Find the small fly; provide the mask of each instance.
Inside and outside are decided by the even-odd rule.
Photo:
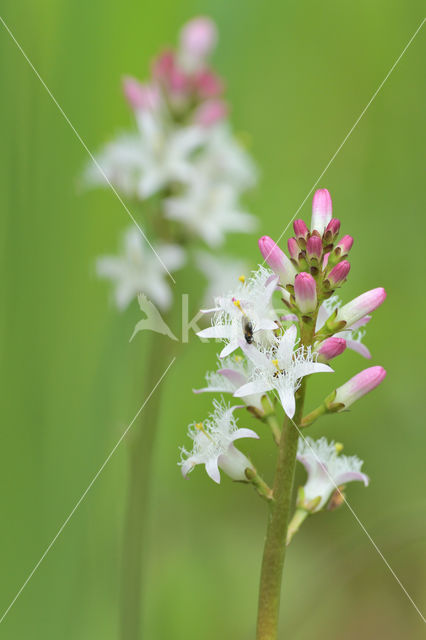
[[[247,317],[243,316],[242,321],[242,326],[243,332],[245,339],[248,344],[252,344],[254,340],[253,333],[253,326],[251,322],[249,321]]]

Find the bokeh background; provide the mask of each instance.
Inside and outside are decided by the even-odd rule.
[[[130,345],[128,339],[140,315],[136,303],[121,315],[110,305],[108,285],[95,279],[93,265],[96,255],[116,251],[118,234],[128,225],[127,216],[111,191],[83,192],[78,177],[89,158],[4,27],[0,25],[1,80],[0,129],[2,148],[0,172],[2,297],[1,314],[1,444],[0,609],[4,611],[141,404],[145,357],[152,336],[142,333]],[[233,122],[261,167],[261,182],[249,200],[250,209],[261,218],[261,232],[277,238],[424,17],[422,2],[286,2],[161,0],[146,2],[2,0],[2,16],[91,151],[132,122],[121,94],[120,77],[126,72],[143,78],[153,55],[163,44],[174,43],[180,25],[195,14],[210,14],[218,23],[221,41],[213,62],[227,80]],[[389,370],[385,383],[345,415],[316,423],[311,433],[344,441],[346,452],[361,456],[372,482],[368,489],[353,484],[347,493],[354,510],[418,606],[426,609],[425,538],[424,322],[424,95],[422,77],[426,35],[423,28],[319,184],[332,191],[335,213],[356,240],[351,256],[352,272],[344,293],[345,300],[380,284],[388,289],[388,300],[375,314],[366,339],[374,360]],[[179,349],[177,360],[166,378],[151,490],[149,558],[143,636],[146,640],[253,639],[258,581],[266,515],[265,506],[250,489],[224,480],[219,488],[198,468],[185,483],[175,462],[189,422],[207,415],[212,397],[191,395],[215,360],[215,345],[201,345],[195,337]],[[424,628],[420,617],[347,507],[316,516],[303,527],[288,553],[283,594],[281,636],[294,639],[420,638]],[[126,446],[123,442],[0,627],[2,639],[117,639],[121,529],[126,489]],[[245,446],[266,477],[272,477],[274,450],[266,431],[262,441]],[[367,365],[358,355],[349,352],[337,364],[336,385]],[[236,237],[227,247],[257,264],[256,237]],[[178,274],[178,290],[192,293],[202,286],[202,278],[188,269]],[[326,379],[315,381],[308,405],[313,405],[331,386]],[[310,199],[300,213],[310,217]]]

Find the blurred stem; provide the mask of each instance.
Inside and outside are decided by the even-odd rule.
[[[162,382],[155,391],[143,410],[137,429],[132,434],[132,438],[129,443],[129,462],[128,491],[124,525],[122,557],[121,629],[121,640],[139,640],[140,636],[143,577],[145,567],[148,532],[148,512],[152,471],[152,461],[162,397],[164,382]],[[170,356],[172,342],[164,336],[153,332],[148,357],[144,387],[143,400],[149,395],[163,373]],[[163,318],[168,324],[168,317]]]
[[[276,640],[277,636],[282,578],[286,548],[287,532],[292,501],[293,484],[298,441],[298,430],[295,425],[299,425],[302,420],[307,378],[303,378],[301,385],[296,394],[296,406],[294,418],[285,417],[279,444],[276,470],[273,487],[273,500],[271,501],[262,563],[259,596],[257,628],[257,640]],[[301,320],[300,332],[302,344],[306,346],[312,344],[316,317],[307,321]]]

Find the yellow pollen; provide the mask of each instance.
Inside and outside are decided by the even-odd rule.
[[[340,454],[344,447],[345,446],[341,443],[335,443],[335,449],[337,454]]]
[[[245,277],[244,275],[240,275],[238,279],[241,283],[244,283],[246,278]]]
[[[204,426],[202,422],[198,422],[200,423],[195,423],[195,428],[200,431],[210,440],[212,440],[211,436],[205,431]]]
[[[238,355],[236,356],[235,357],[235,361],[239,363],[240,362],[243,360],[242,356]]]
[[[241,311],[242,311],[240,300],[233,300],[234,305]]]
[[[278,371],[280,371],[278,360],[279,359],[276,359],[272,360],[273,365],[275,366]]]

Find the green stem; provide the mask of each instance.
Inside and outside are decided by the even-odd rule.
[[[277,463],[273,488],[273,500],[270,504],[270,509],[262,563],[258,609],[257,632],[257,640],[276,640],[277,638],[282,576],[286,550],[287,531],[292,501],[292,496],[295,466],[299,433],[295,425],[299,425],[302,419],[307,379],[303,378],[301,385],[296,395],[296,408],[294,418],[285,417],[278,449]],[[304,346],[312,344],[316,317],[300,321],[301,341]]]
[[[262,564],[259,598],[257,630],[257,640],[276,640],[277,634],[281,586],[286,547],[285,543],[292,498],[292,491],[298,440],[298,432],[291,420],[286,416],[283,426],[279,447],[277,464],[273,489],[273,500],[270,505],[270,510]],[[304,389],[305,385],[302,385],[296,407],[295,424],[299,421],[303,411]]]
[[[327,410],[325,404],[322,404],[314,410],[308,414],[302,419],[300,427],[303,428],[310,426],[317,418],[323,415],[326,411]]]
[[[129,446],[129,469],[128,492],[124,526],[122,558],[121,629],[121,640],[136,640],[140,638],[142,592],[147,542],[147,518],[149,503],[149,490],[152,473],[152,461],[161,403],[163,384],[160,384],[144,407],[138,427],[131,435]],[[150,352],[146,369],[147,373],[145,381],[144,398],[148,396],[163,373],[168,361],[166,355],[170,353],[170,343],[165,336],[155,333],[151,337]]]

